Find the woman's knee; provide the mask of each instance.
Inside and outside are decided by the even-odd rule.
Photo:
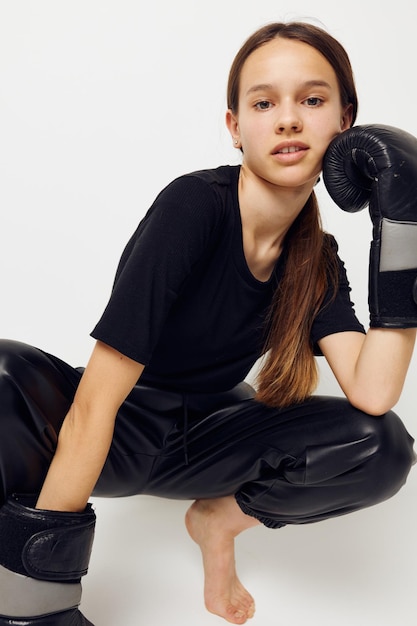
[[[340,470],[346,469],[347,473],[352,476],[353,483],[356,487],[359,498],[363,497],[364,501],[369,505],[384,501],[398,492],[405,482],[416,457],[413,448],[414,440],[407,431],[402,421],[394,411],[389,411],[381,416],[371,416],[345,403],[345,412],[343,416],[343,425],[338,421],[342,432],[339,445],[334,447],[333,454],[335,465]],[[339,470],[339,476],[344,476],[343,472]]]
[[[381,417],[371,418],[372,430],[370,438],[372,445],[372,452],[368,464],[369,479],[372,483],[371,496],[376,502],[385,500],[396,494],[405,483],[411,468],[417,459],[413,448],[414,440],[408,432],[398,415],[394,411],[390,411]]]
[[[9,377],[12,372],[18,364],[21,359],[25,357],[25,353],[34,349],[25,344],[14,340],[5,339],[1,338],[0,341],[0,382],[6,377]]]
[[[50,376],[49,371],[52,371],[50,358],[42,351],[28,344],[14,340],[6,339],[0,339],[0,384],[3,389],[12,386],[31,390],[34,394],[36,391],[37,384],[45,375]]]

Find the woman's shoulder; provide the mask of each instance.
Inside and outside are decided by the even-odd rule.
[[[224,226],[226,220],[232,219],[236,211],[230,210],[237,203],[237,183],[239,175],[239,166],[226,166],[196,171],[181,175],[170,182],[157,196],[139,226],[140,233],[147,225],[156,223],[159,229],[173,228],[171,222],[186,224],[189,230],[194,223],[196,229],[200,231],[206,228],[211,231],[217,227]]]
[[[186,179],[195,178],[210,184],[222,186],[227,186],[236,182],[237,182],[240,170],[240,165],[223,165],[216,168],[199,170],[186,174],[181,177]]]
[[[215,168],[195,171],[181,175],[173,180],[160,192],[151,208],[150,213],[175,207],[176,212],[193,213],[209,212],[222,213],[236,202],[239,173],[240,166],[225,165]]]
[[[182,200],[185,194],[198,194],[211,189],[211,193],[223,195],[225,190],[237,188],[237,184],[239,176],[240,166],[223,165],[216,168],[198,170],[183,174],[170,182],[160,195],[166,196],[168,194],[179,194]]]

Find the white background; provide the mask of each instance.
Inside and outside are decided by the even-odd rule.
[[[225,90],[230,62],[245,38],[265,22],[304,18],[329,30],[349,50],[361,102],[358,123],[382,123],[397,126],[417,135],[416,43],[414,9],[409,0],[384,3],[377,0],[338,2],[331,0],[265,0],[256,3],[243,0],[149,0],[0,0],[0,258],[1,276],[0,335],[32,343],[76,365],[85,364],[93,344],[88,335],[106,304],[121,249],[156,195],[173,177],[192,170],[239,162],[224,126]],[[243,580],[258,601],[254,625],[381,626],[416,623],[416,472],[398,496],[383,505],[342,518],[311,526],[273,531],[259,527],[238,539],[238,564]],[[110,501],[97,499],[97,536],[89,576],[85,579],[83,609],[96,626],[214,625],[222,621],[203,610],[202,579],[198,550],[187,537],[181,520],[188,504],[144,497]],[[318,190],[325,227],[335,234],[348,269],[358,316],[367,325],[367,265],[370,225],[366,211],[356,215],[344,214],[333,205],[321,183]],[[417,433],[415,409],[417,362],[414,358],[398,409],[411,433]],[[321,363],[321,392],[341,394],[327,368]]]

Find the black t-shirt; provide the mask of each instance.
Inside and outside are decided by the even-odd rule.
[[[265,282],[258,281],[248,268],[244,254],[238,196],[239,166],[223,166],[216,169],[191,173],[174,180],[160,193],[128,243],[120,260],[110,300],[100,320],[91,335],[146,366],[140,381],[163,388],[193,392],[211,392],[227,390],[243,380],[262,352],[265,337],[264,320],[274,290],[282,274],[286,255],[281,256],[270,279]],[[313,324],[311,339],[314,346],[324,336],[346,330],[364,332],[355,315],[349,295],[350,290],[343,265],[340,261],[340,284],[336,299],[320,312]]]

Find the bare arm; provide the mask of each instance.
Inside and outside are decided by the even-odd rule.
[[[141,375],[144,367],[101,342],[97,342],[82,378],[71,407],[65,419],[59,436],[57,449],[38,500],[37,508],[77,512],[84,509],[104,465],[112,440],[116,415],[119,408]]]
[[[355,332],[346,332],[334,334],[324,338],[320,342],[320,347],[343,391],[350,402],[358,408],[370,414],[381,415],[394,406],[397,402],[400,396],[413,352],[416,334],[416,329],[405,329],[371,328],[366,335]]]

